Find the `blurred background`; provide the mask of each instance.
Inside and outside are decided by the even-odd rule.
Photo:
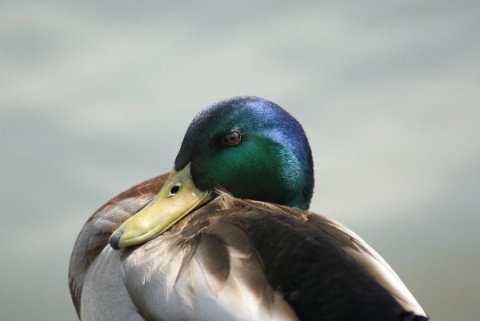
[[[170,170],[188,124],[199,110],[221,99],[239,95],[255,95],[272,100],[291,112],[304,125],[314,152],[316,186],[312,210],[330,216],[357,232],[390,263],[434,320],[478,320],[480,310],[480,1],[447,1],[214,1],[189,3],[168,1],[14,1],[0,1],[0,201],[2,221],[0,275],[0,320],[77,320],[68,290],[67,271],[70,253],[77,235],[91,213],[116,194],[141,181]]]

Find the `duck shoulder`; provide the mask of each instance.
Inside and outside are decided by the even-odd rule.
[[[383,259],[370,246],[354,233],[342,225],[324,216],[298,209],[255,201],[248,201],[236,199],[225,193],[215,201],[221,209],[216,215],[231,221],[245,230],[254,247],[261,257],[269,284],[291,305],[301,320],[406,320],[428,320],[423,310],[397,275]]]

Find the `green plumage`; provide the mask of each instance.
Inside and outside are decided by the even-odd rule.
[[[309,206],[313,191],[314,180],[313,175],[313,163],[309,144],[301,125],[283,109],[269,101],[253,97],[240,97],[217,103],[199,114],[192,122],[188,129],[175,162],[175,167],[178,171],[188,163],[192,164],[192,177],[197,187],[204,189],[221,188],[238,197],[276,203],[305,209]],[[243,135],[238,145],[232,146],[224,143],[225,136],[232,130],[237,130]]]

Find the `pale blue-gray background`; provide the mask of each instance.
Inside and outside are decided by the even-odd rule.
[[[0,320],[76,320],[67,287],[67,266],[72,245],[85,220],[98,206],[129,186],[170,169],[187,125],[200,109],[222,98],[247,94],[269,98],[287,109],[303,124],[311,142],[316,164],[316,191],[311,209],[332,216],[360,234],[392,265],[434,320],[478,320],[480,309],[480,1],[472,1],[212,1],[204,2],[138,1],[1,1],[0,5],[0,203],[1,209]]]

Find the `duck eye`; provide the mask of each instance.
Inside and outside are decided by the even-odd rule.
[[[224,139],[224,143],[228,144],[229,145],[236,145],[240,142],[242,137],[241,133],[237,130],[232,130],[231,132],[227,133]]]

